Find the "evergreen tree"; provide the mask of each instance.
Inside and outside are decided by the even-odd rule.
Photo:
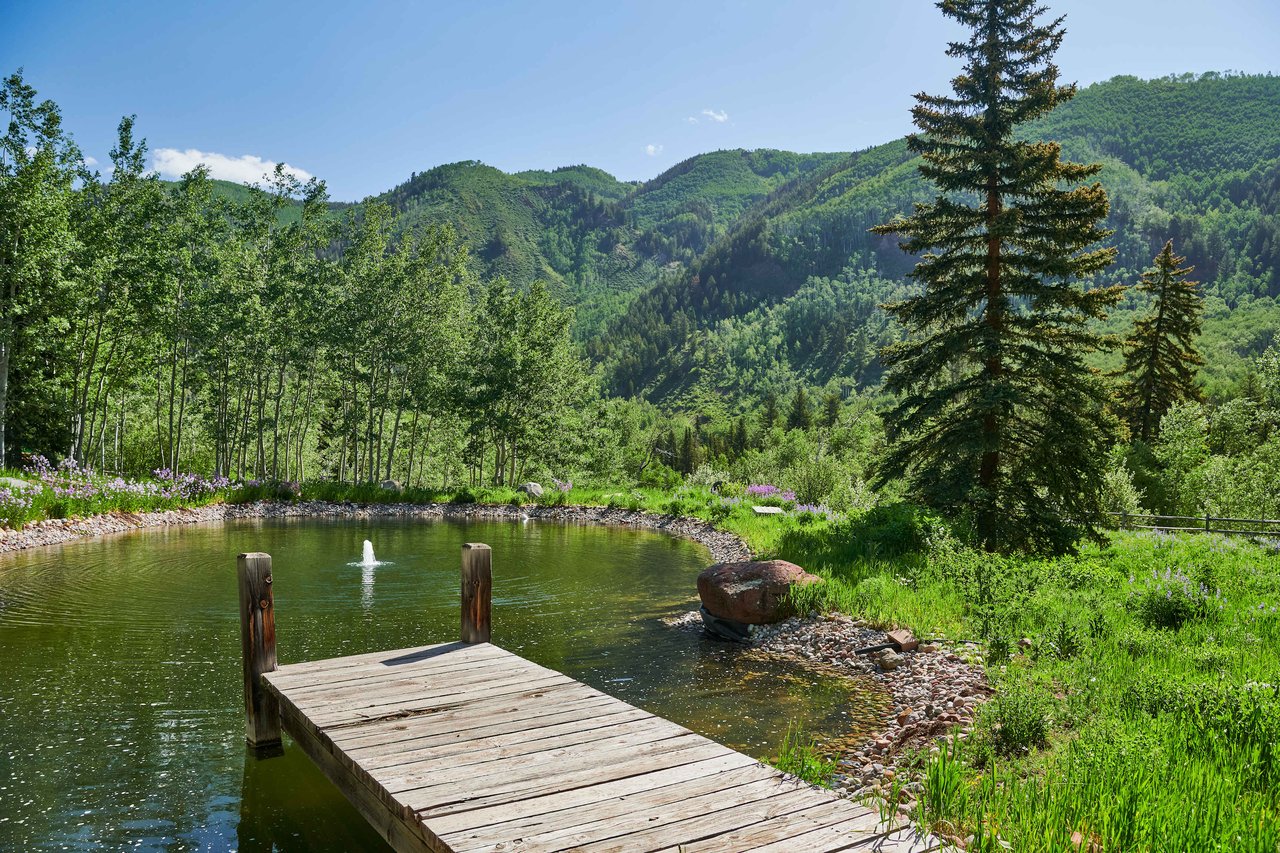
[[[938,187],[938,197],[875,231],[904,235],[903,250],[924,255],[910,275],[924,287],[921,294],[888,307],[912,335],[885,353],[889,389],[902,395],[887,420],[893,446],[880,473],[881,480],[905,476],[920,499],[939,510],[958,512],[972,524],[975,539],[986,550],[1068,550],[1082,533],[1095,530],[1110,425],[1102,401],[1100,378],[1084,358],[1104,342],[1090,327],[1119,296],[1119,288],[1084,289],[1078,282],[1110,265],[1116,250],[1095,246],[1110,233],[1098,224],[1108,213],[1108,199],[1100,184],[1077,186],[1102,168],[1061,161],[1059,144],[1020,140],[1017,126],[1044,115],[1076,93],[1074,85],[1060,86],[1052,58],[1064,37],[1063,18],[1039,24],[1043,9],[1036,0],[942,0],[940,10],[971,31],[968,40],[950,44],[947,54],[965,61],[949,96],[918,95],[912,117],[922,133],[909,136],[909,148],[924,159],[919,172]]]
[[[734,424],[732,436],[732,446],[734,458],[740,457],[747,450],[749,442],[746,421],[744,417],[738,417]]]
[[[804,388],[799,387],[792,399],[787,418],[787,430],[796,429],[807,430],[812,427],[813,420],[812,413],[807,393]]]
[[[700,463],[700,448],[696,432],[690,427],[686,427],[683,433],[678,456],[678,469],[685,474],[690,474],[694,472]]]
[[[1124,373],[1126,380],[1121,392],[1121,405],[1134,436],[1149,444],[1156,436],[1161,418],[1175,403],[1198,400],[1201,396],[1196,381],[1196,367],[1205,363],[1194,343],[1200,332],[1203,301],[1197,282],[1186,280],[1194,268],[1184,265],[1186,258],[1174,254],[1173,241],[1169,240],[1155,259],[1153,268],[1143,273],[1138,288],[1152,297],[1152,308],[1149,314],[1135,322],[1131,338],[1126,345]]]
[[[829,429],[834,427],[838,424],[843,402],[841,396],[838,392],[833,391],[827,393],[824,397],[821,423],[824,428]]]
[[[770,390],[766,394],[763,400],[761,415],[761,424],[764,431],[767,432],[777,424],[779,416],[778,398],[776,392]]]

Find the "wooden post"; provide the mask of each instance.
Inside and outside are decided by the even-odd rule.
[[[238,556],[237,567],[239,589],[246,720],[246,738],[249,746],[256,749],[278,747],[281,742],[281,728],[279,708],[276,698],[262,687],[260,675],[276,670],[277,664],[271,555],[263,553],[243,553]]]
[[[462,605],[461,610],[461,641],[465,643],[488,643],[491,636],[491,550],[488,545],[479,543],[465,543],[462,549],[461,578]]]
[[[1210,515],[1206,514],[1205,521],[1205,532],[1211,532],[1211,521],[1212,519]]]

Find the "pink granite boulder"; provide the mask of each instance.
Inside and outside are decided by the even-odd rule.
[[[707,611],[715,617],[747,624],[766,624],[780,621],[794,613],[787,600],[788,590],[794,585],[802,586],[822,581],[819,577],[811,574],[795,564],[781,560],[720,563],[707,568],[697,578],[698,592]]]

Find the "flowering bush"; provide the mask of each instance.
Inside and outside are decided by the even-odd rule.
[[[0,489],[0,524],[17,529],[36,519],[91,515],[111,511],[142,511],[174,508],[195,503],[204,503],[227,491],[233,484],[225,477],[205,478],[199,475],[173,472],[167,469],[157,469],[152,480],[134,480],[116,476],[98,475],[90,468],[80,466],[72,459],[64,460],[55,466],[44,456],[32,455],[23,470],[30,479],[30,489]]]
[[[821,519],[828,521],[833,521],[843,517],[824,504],[798,504],[792,509],[792,513],[796,515],[801,521],[810,521]]]
[[[784,490],[770,484],[753,484],[747,486],[746,493],[748,497],[767,504],[782,504],[795,502],[796,498],[795,492],[791,490]]]
[[[13,490],[6,488],[0,488],[0,524],[6,527],[17,528],[26,520],[33,505],[33,498],[28,494],[20,490]]]
[[[1195,581],[1179,568],[1169,567],[1162,573],[1153,568],[1150,578],[1144,578],[1140,584],[1132,575],[1126,605],[1148,626],[1175,629],[1190,619],[1204,618],[1221,612],[1226,607],[1219,589],[1210,590],[1206,584]]]

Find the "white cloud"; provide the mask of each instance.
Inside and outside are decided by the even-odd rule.
[[[708,108],[702,110],[701,114],[713,121],[719,123],[724,123],[728,121],[729,117],[728,113],[722,110],[718,111],[713,109]]]
[[[152,167],[164,177],[177,178],[201,164],[207,167],[211,178],[241,183],[258,183],[274,171],[278,163],[248,154],[236,157],[193,149],[180,150],[172,148],[158,148],[152,154]],[[314,177],[308,172],[285,163],[285,172],[304,182]]]
[[[86,156],[83,158],[83,162],[86,167],[92,167],[98,165],[99,161],[95,158],[91,156]]]
[[[698,124],[698,119],[694,116],[690,116],[686,118],[686,122],[692,125]]]
[[[645,151],[648,156],[653,157],[659,155],[663,150],[664,146],[660,144],[649,144],[645,146]]]

